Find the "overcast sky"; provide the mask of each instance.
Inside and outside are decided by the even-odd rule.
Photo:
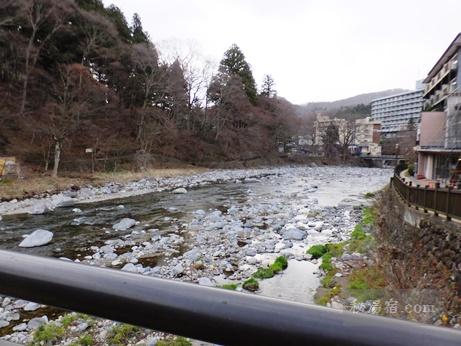
[[[113,3],[122,9],[130,23],[133,12],[140,14],[145,29],[149,34],[153,42],[162,47],[169,41],[193,43],[202,54],[219,63],[224,51],[235,42],[243,51],[252,67],[256,81],[260,86],[263,74],[270,74],[274,77],[278,94],[295,103],[336,100],[363,93],[395,88],[414,89],[416,80],[424,78],[440,56],[460,30],[461,0],[259,0],[104,0],[106,5]]]

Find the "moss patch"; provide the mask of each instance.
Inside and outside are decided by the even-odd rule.
[[[259,285],[258,281],[254,278],[250,278],[243,283],[242,287],[247,290],[253,292],[257,291],[259,289]]]
[[[34,332],[33,337],[31,344],[35,346],[47,344],[55,344],[59,339],[63,337],[65,333],[65,329],[62,325],[58,325],[57,323],[52,322],[41,326]]]
[[[192,344],[189,340],[183,337],[175,337],[175,338],[161,340],[156,343],[157,346],[191,346]]]
[[[356,297],[359,301],[374,300],[380,298],[382,289],[385,285],[384,276],[381,270],[376,266],[371,267],[367,267],[353,270],[349,278],[348,289],[352,296]]]
[[[307,251],[307,254],[309,254],[313,257],[312,258],[316,259],[320,258],[328,251],[326,246],[321,244],[317,245],[314,245],[310,247]]]
[[[108,341],[110,345],[118,345],[122,346],[128,344],[127,340],[132,337],[136,335],[136,334],[139,330],[138,327],[126,324],[117,324],[111,329],[108,337]]]
[[[238,284],[231,283],[229,284],[224,284],[220,286],[217,287],[220,288],[230,290],[236,290],[238,288]]]

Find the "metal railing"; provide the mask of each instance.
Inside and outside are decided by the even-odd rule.
[[[408,204],[424,210],[424,212],[432,211],[435,215],[444,214],[449,221],[452,217],[461,219],[461,190],[454,190],[450,187],[444,188],[430,188],[426,186],[422,187],[413,185],[410,181],[407,185],[401,178],[395,175],[391,179],[391,184],[397,192]]]
[[[197,285],[149,277],[117,270],[95,267],[61,260],[27,255],[0,250],[0,294],[6,295],[156,330],[210,342],[229,345],[368,345],[391,346],[406,345],[431,346],[436,345],[459,346],[461,342],[461,332],[452,329],[437,327],[370,315],[347,312],[316,306],[306,305]]]

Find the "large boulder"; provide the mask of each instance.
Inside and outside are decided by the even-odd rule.
[[[29,209],[28,214],[33,215],[39,215],[44,214],[50,211],[51,210],[50,208],[45,202],[41,201],[36,203]]]
[[[19,245],[19,247],[29,248],[34,247],[42,246],[47,244],[50,243],[53,237],[53,233],[49,231],[40,229],[35,231],[26,237]]]
[[[117,231],[124,231],[136,225],[136,220],[129,218],[123,218],[123,219],[118,222],[119,223],[114,224],[112,228]]]
[[[305,239],[307,235],[306,232],[296,228],[290,228],[283,231],[282,236],[284,240],[301,240]]]

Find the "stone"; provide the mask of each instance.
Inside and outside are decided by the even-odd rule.
[[[3,328],[9,326],[10,323],[8,321],[4,320],[0,320],[0,328]]]
[[[199,249],[195,248],[193,249],[188,251],[183,254],[183,256],[184,258],[193,262],[197,261],[201,256],[202,255]]]
[[[300,230],[296,228],[290,228],[282,233],[282,236],[284,240],[302,240],[306,238],[306,232]]]
[[[199,278],[198,283],[199,285],[204,286],[213,287],[214,285],[212,281],[209,278],[205,277],[201,277],[203,278]]]
[[[178,188],[172,191],[175,194],[186,194],[188,191],[184,188]]]
[[[32,207],[28,212],[28,214],[33,215],[39,215],[44,214],[50,211],[50,209],[46,203],[42,201],[38,203],[37,203],[34,205]]]
[[[120,270],[128,272],[137,273],[138,271],[136,267],[133,263],[129,263],[127,264]]]
[[[13,326],[13,331],[17,332],[24,331],[27,329],[27,325],[26,323],[22,323],[18,325],[17,324],[14,328]]]
[[[23,308],[25,312],[26,311],[35,311],[40,308],[40,304],[35,303],[31,302],[30,302]]]
[[[184,269],[181,263],[180,263],[176,265],[172,270],[173,275],[176,276],[177,276],[183,273],[184,271]]]
[[[123,219],[118,222],[119,223],[114,224],[112,228],[117,231],[124,231],[136,225],[136,220],[129,218],[123,218]]]
[[[19,245],[19,247],[29,248],[34,247],[42,246],[47,244],[50,243],[53,238],[53,233],[46,230],[42,230],[40,229],[35,231],[26,237]]]
[[[47,323],[48,323],[48,318],[47,316],[43,316],[41,317],[37,317],[30,320],[27,325],[28,329],[34,330]]]

